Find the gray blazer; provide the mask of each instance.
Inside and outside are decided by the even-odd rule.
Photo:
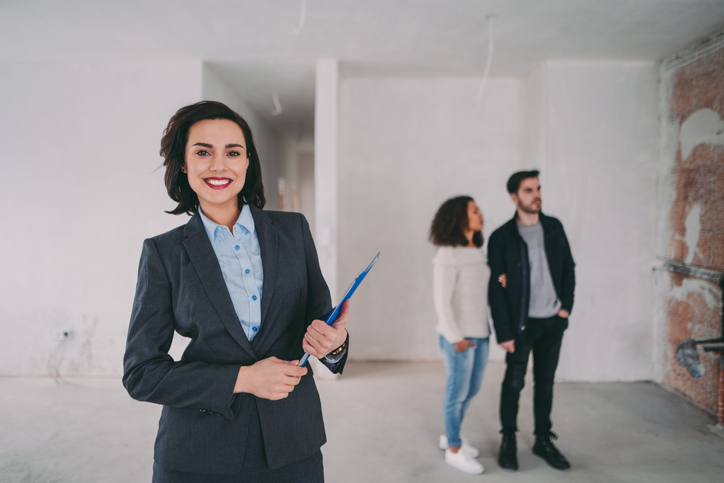
[[[316,251],[306,219],[298,213],[269,212],[250,206],[260,245],[264,276],[261,306],[262,326],[252,342],[248,340],[237,317],[218,262],[199,215],[194,215],[186,225],[144,241],[124,360],[123,384],[133,399],[163,404],[153,459],[166,469],[209,474],[236,474],[241,471],[247,440],[247,429],[251,417],[258,412],[268,464],[274,469],[305,458],[316,452],[326,441],[320,402],[311,369],[287,398],[277,401],[262,399],[249,394],[232,394],[239,368],[272,356],[285,360],[299,359],[303,354],[302,339],[310,322],[331,310],[329,291],[320,270]],[[175,362],[168,353],[175,331],[191,340],[180,361]],[[335,365],[322,361],[334,372],[342,372],[347,355]]]

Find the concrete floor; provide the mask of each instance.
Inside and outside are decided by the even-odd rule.
[[[529,451],[533,443],[530,380],[521,399],[519,446],[520,471],[513,473],[499,469],[495,459],[498,443],[497,403],[503,363],[489,363],[482,392],[471,406],[463,428],[464,435],[483,452],[480,459],[487,471],[481,476],[466,475],[446,465],[437,446],[444,381],[443,363],[350,363],[343,377],[336,381],[318,381],[324,407],[329,442],[323,448],[327,483],[460,482],[482,478],[490,482],[684,482],[724,482],[724,439],[710,430],[716,419],[678,397],[649,383],[561,383],[556,386],[553,421],[561,449],[569,458],[574,468],[566,472],[555,471]],[[0,378],[0,482],[61,482],[86,483],[150,481],[153,444],[160,408],[131,400],[117,379],[70,379],[69,384],[57,385],[52,379]]]

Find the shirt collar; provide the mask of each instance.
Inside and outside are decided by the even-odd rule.
[[[240,214],[235,224],[246,229],[250,233],[254,233],[255,227],[254,221],[248,204],[244,204]],[[203,214],[200,205],[198,211],[210,241],[214,240],[217,229],[222,226],[211,220]]]

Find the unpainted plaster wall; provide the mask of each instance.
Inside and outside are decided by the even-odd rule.
[[[159,150],[162,133],[170,117],[182,106],[204,99],[222,100],[241,112],[251,125],[263,164],[264,176],[277,177],[281,145],[275,133],[262,124],[245,103],[237,88],[227,85],[199,61],[174,62],[42,63],[0,63],[0,141],[5,147],[0,157],[5,174],[0,180],[0,221],[10,236],[0,237],[0,375],[119,375],[122,370],[122,359],[143,239],[164,232],[189,220],[186,215],[173,216],[163,213],[176,205],[166,194]],[[54,339],[55,330],[70,329],[72,338],[62,342]],[[171,353],[178,358],[186,342],[178,336]],[[276,196],[274,189],[269,195],[269,206],[275,208]]]
[[[70,63],[0,63],[0,144],[4,145],[0,158],[5,176],[0,177],[0,220],[4,235],[0,239],[0,375],[47,375],[56,369],[63,375],[119,375],[143,239],[166,231],[186,221],[163,212],[175,206],[165,192],[159,150],[161,135],[170,117],[181,106],[201,99],[201,62]],[[54,330],[71,329],[72,338],[63,343],[54,339]]]
[[[481,106],[476,108],[474,102],[479,84],[478,79],[342,78],[340,92],[339,191],[339,293],[343,293],[356,274],[364,268],[378,251],[382,252],[378,263],[355,295],[349,329],[354,338],[352,357],[363,360],[405,360],[438,359],[440,355],[434,328],[436,323],[432,302],[432,259],[436,250],[427,240],[431,220],[440,204],[454,195],[469,194],[477,201],[485,216],[485,236],[513,214],[513,207],[505,193],[506,177],[520,165],[522,140],[523,82],[512,79],[489,79]]]
[[[378,264],[355,297],[350,331],[355,339],[352,358],[364,360],[414,360],[439,358],[432,305],[431,262],[435,249],[427,242],[428,226],[438,206],[450,196],[470,193],[485,213],[485,238],[515,213],[504,186],[510,174],[522,168],[541,168],[544,191],[544,211],[561,219],[569,235],[577,266],[578,281],[576,304],[562,354],[558,377],[569,380],[639,380],[651,378],[652,253],[654,244],[657,129],[656,67],[651,63],[587,62],[547,62],[525,79],[490,79],[481,106],[474,108],[478,79],[392,79],[342,78],[340,94],[339,227],[340,292],[378,250],[383,251]],[[502,359],[502,353],[493,344],[492,359]]]
[[[653,299],[652,273],[656,206],[656,175],[658,131],[657,106],[657,69],[652,62],[576,62],[546,61],[528,79],[529,104],[526,166],[540,168],[543,197],[543,211],[560,219],[566,231],[577,266],[575,303],[563,344],[557,377],[563,380],[614,381],[646,380],[651,378],[653,334],[651,319]]]

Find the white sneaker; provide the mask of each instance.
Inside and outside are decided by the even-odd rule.
[[[457,469],[469,474],[482,474],[484,470],[483,466],[464,451],[460,450],[455,454],[451,450],[447,449],[445,453],[445,462]]]
[[[470,445],[467,439],[461,436],[462,443],[461,450],[464,451],[473,458],[477,458],[480,454],[480,451],[476,448]],[[448,442],[446,434],[441,434],[439,440],[439,448],[442,450],[448,450]]]

